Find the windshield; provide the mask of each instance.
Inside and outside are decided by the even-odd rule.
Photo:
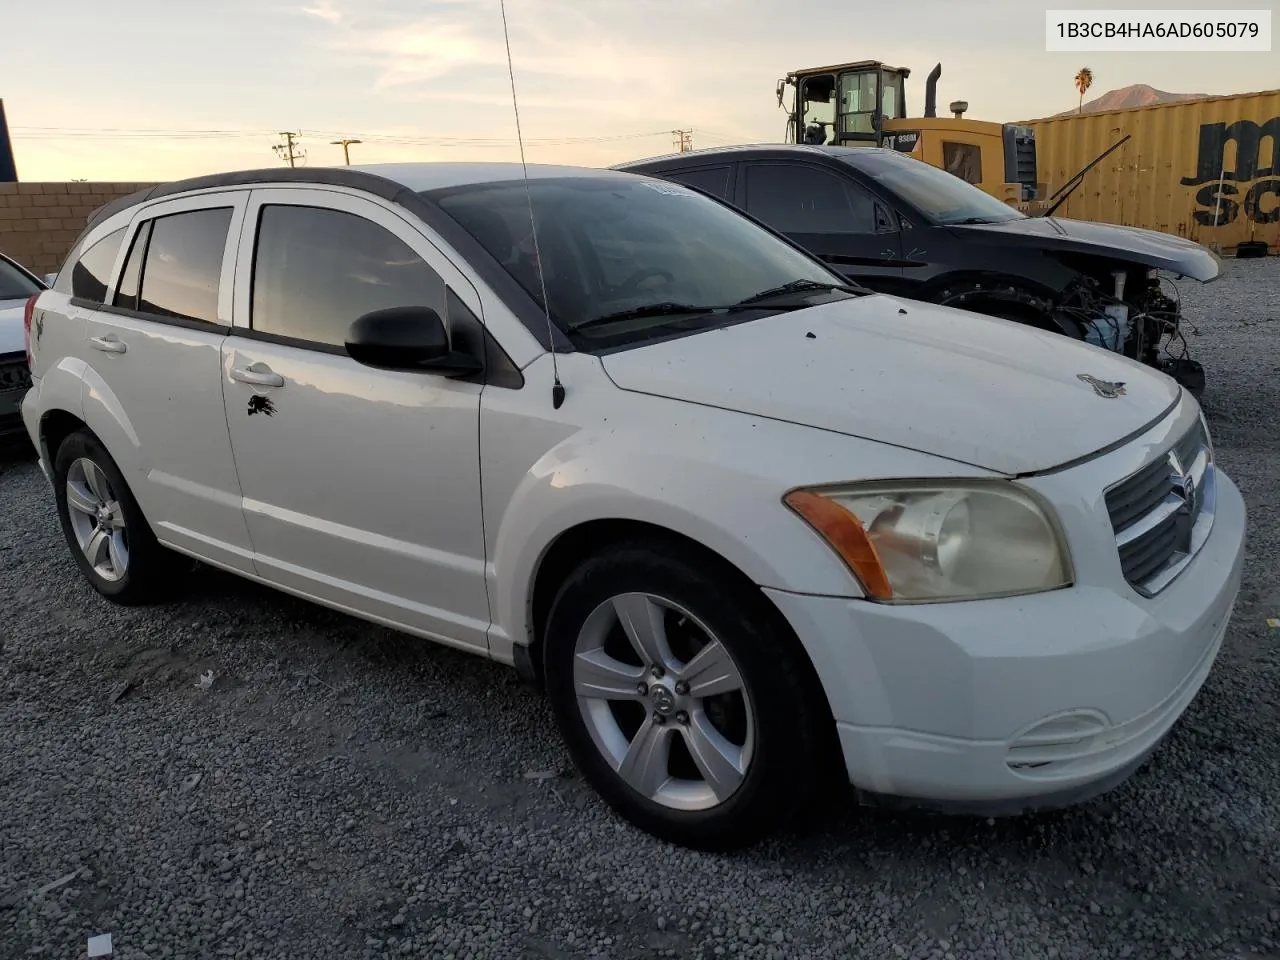
[[[0,256],[0,300],[24,299],[40,291],[42,287],[36,283],[26,274],[4,258]]]
[[[445,212],[461,223],[543,309],[541,287],[535,266],[528,197],[532,200],[551,320],[574,339],[608,337],[613,341],[646,338],[680,320],[706,325],[732,321],[728,312],[714,313],[766,292],[791,298],[785,305],[768,298],[752,309],[795,309],[820,299],[848,295],[826,289],[848,281],[726,206],[679,185],[636,178],[589,178],[530,180],[527,199],[524,183],[487,184],[446,190],[431,195]]]
[[[955,175],[921,161],[887,150],[861,154],[854,163],[857,169],[873,178],[887,190],[898,195],[939,224],[980,223],[994,223],[1025,218],[1020,212]]]

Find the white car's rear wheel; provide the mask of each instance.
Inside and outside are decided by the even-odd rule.
[[[159,598],[180,570],[190,564],[167,551],[157,541],[117,465],[100,441],[88,431],[81,430],[68,435],[59,446],[53,459],[53,483],[58,514],[67,543],[83,575],[100,594],[123,605],[144,602]]]
[[[820,717],[806,683],[807,663],[777,617],[767,614],[762,595],[749,585],[641,542],[589,559],[566,581],[553,605],[547,625],[545,657],[547,684],[560,728],[580,769],[611,806],[633,823],[658,836],[687,846],[722,849],[748,843],[783,826],[809,799],[819,759]]]

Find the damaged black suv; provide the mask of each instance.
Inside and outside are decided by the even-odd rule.
[[[803,246],[855,282],[875,290],[1013,320],[1088,341],[1165,371],[1198,396],[1204,388],[1204,369],[1189,356],[1176,291],[1165,275],[1205,282],[1217,278],[1222,261],[1197,243],[1156,231],[1049,217],[1029,217],[954,175],[892,150],[833,146],[763,145],[707,149],[621,164],[616,169],[676,181],[725,201]]]

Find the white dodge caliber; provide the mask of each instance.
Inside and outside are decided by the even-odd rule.
[[[1246,511],[1237,487],[1219,470],[1198,404],[1171,379],[1117,355],[1009,322],[864,292],[758,222],[683,186],[602,170],[496,164],[421,164],[233,173],[163,185],[102,208],[76,244],[53,289],[38,294],[26,312],[31,387],[21,403],[76,563],[97,592],[124,604],[160,597],[183,554],[350,614],[509,664],[544,687],[580,771],[618,812],[647,831],[684,845],[723,849],[755,840],[813,802],[832,761],[862,800],[995,815],[1078,802],[1122,782],[1157,746],[1201,687],[1220,647],[1240,582]]]

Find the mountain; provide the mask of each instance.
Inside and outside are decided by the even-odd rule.
[[[1162,91],[1145,84],[1135,84],[1107,92],[1096,98],[1085,102],[1083,106],[1083,113],[1094,113],[1126,108],[1151,106],[1152,105],[1205,98],[1208,94],[1185,94]],[[1078,112],[1075,107],[1054,116],[1068,116]]]

